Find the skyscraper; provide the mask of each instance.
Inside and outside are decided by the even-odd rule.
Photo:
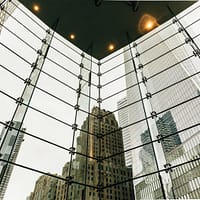
[[[173,127],[175,132],[173,134],[178,131],[179,136],[187,142],[188,136],[187,134],[189,129],[192,130],[190,136],[196,132],[189,127],[200,121],[196,120],[199,112],[198,101],[194,100],[195,95],[192,95],[195,87],[193,87],[196,79],[192,80],[194,78],[187,79],[192,74],[188,73],[188,69],[192,67],[189,64],[187,68],[181,64],[176,64],[181,60],[177,59],[177,54],[172,52],[172,47],[166,42],[165,46],[163,41],[168,39],[161,37],[157,37],[162,30],[160,30],[154,35],[155,39],[149,38],[144,38],[148,42],[143,46],[141,41],[136,43],[136,45],[130,44],[133,51],[134,56],[130,58],[131,62],[135,60],[137,61],[136,64],[128,73],[135,77],[132,82],[136,89],[129,97],[128,103],[133,104],[128,108],[130,108],[130,121],[128,125],[131,132],[131,138],[133,150],[132,151],[134,156],[132,160],[134,168],[133,172],[137,175],[133,177],[136,184],[137,181],[143,183],[138,192],[145,190],[142,197],[145,197],[145,193],[150,195],[152,199],[155,197],[150,194],[158,189],[159,191],[159,186],[154,187],[156,183],[160,181],[149,174],[150,173],[159,174],[160,170],[162,174],[165,174],[165,167],[166,163],[160,158],[158,154],[154,157],[159,161],[159,166],[154,167],[147,173],[142,174],[147,177],[142,177],[139,175],[143,172],[141,168],[148,168],[148,166],[142,167],[142,159],[146,159],[146,164],[150,163],[151,157],[155,154],[154,150],[156,149],[158,153],[160,152],[164,152],[164,155],[174,150],[172,146],[179,142],[175,137],[173,143],[172,141],[171,146],[164,145],[165,143],[170,142],[169,137],[164,138],[163,140],[159,140],[158,144],[153,140],[157,137],[152,138],[148,138],[148,134],[151,136],[159,136],[163,137],[164,134],[170,132],[169,129],[171,130],[170,123],[165,124],[161,119],[160,125],[155,122],[162,118],[163,114],[169,110],[175,116],[174,121],[177,125],[177,127]],[[107,122],[104,123],[109,125],[107,126],[103,126],[104,121],[107,118],[103,118],[103,124],[102,121],[101,116],[97,115],[97,120],[94,120],[94,124],[92,127],[91,124],[93,124],[92,119],[93,115],[88,114],[88,119],[85,123],[81,128],[83,129],[80,136],[77,140],[77,149],[76,153],[78,153],[75,159],[66,164],[66,168],[65,169],[67,173],[63,173],[63,176],[66,177],[66,183],[68,178],[72,179],[71,185],[69,185],[70,190],[68,195],[74,200],[78,194],[81,199],[88,198],[86,199],[93,198],[90,196],[95,196],[95,199],[97,199],[97,192],[95,186],[105,190],[99,194],[98,192],[99,199],[121,199],[122,197],[121,193],[130,193],[125,189],[128,187],[123,187],[123,184],[128,180],[126,172],[121,169],[119,169],[124,167],[121,157],[123,150],[122,148],[117,148],[121,145],[118,140],[118,136],[121,141],[121,133],[117,127],[117,132],[111,120],[109,124],[109,117]],[[89,96],[85,96],[88,101],[87,107],[90,107],[90,103],[93,104],[94,99],[94,104],[99,103],[99,107],[103,107],[100,102],[105,102],[106,95],[102,97],[102,93],[100,89],[105,87],[105,84],[109,85],[109,84],[102,82],[100,77],[107,73],[104,70],[100,71],[104,67],[100,67],[100,63],[102,66],[106,63],[100,62],[94,63],[94,67],[98,63],[99,73],[97,68],[94,74],[92,70],[93,66],[93,59],[91,56],[91,67],[89,71],[89,79],[86,79],[86,82],[83,86],[82,82],[84,78],[81,73],[81,71],[88,69],[81,65],[83,58],[81,58],[82,54],[74,57],[69,54],[60,48],[61,47],[56,48],[56,42],[55,43],[55,47],[59,52],[65,56],[69,56],[69,59],[76,62],[74,64],[78,66],[77,71],[72,69],[68,70],[69,62],[63,63],[63,69],[67,69],[67,70],[72,72],[72,76],[75,75],[74,82],[69,77],[69,86],[78,79],[78,84],[72,86],[74,94],[77,93],[77,101],[73,101],[69,98],[69,103],[66,99],[67,106],[66,105],[62,106],[65,107],[69,106],[73,113],[75,107],[76,112],[74,122],[71,116],[71,112],[68,112],[68,110],[60,116],[59,108],[58,104],[53,102],[51,107],[53,111],[56,110],[56,113],[52,112],[49,113],[50,110],[48,105],[49,99],[45,99],[45,105],[47,105],[45,110],[43,110],[43,107],[38,107],[37,111],[44,117],[46,122],[46,116],[47,118],[47,124],[45,128],[45,124],[43,129],[41,129],[41,133],[44,130],[45,133],[49,133],[52,132],[56,139],[55,141],[59,143],[57,139],[60,134],[54,134],[62,132],[58,128],[61,123],[67,125],[63,132],[67,134],[67,141],[70,141],[70,145],[75,146],[74,143],[75,129],[77,125],[76,118],[82,115],[82,111],[87,115],[89,109],[84,107],[82,110],[82,99],[78,100],[82,95],[81,86],[87,87],[87,80],[90,86],[92,81],[91,75],[98,76],[99,81],[97,83],[94,79],[94,98],[92,93],[88,89]],[[56,97],[56,101],[61,100],[64,104],[63,100],[65,99],[63,95],[59,95],[56,93],[60,87],[55,87],[55,91],[49,92],[49,88],[44,88],[45,95],[51,95],[50,99]],[[42,85],[33,84],[32,80],[26,79],[27,85],[32,86],[37,90],[41,88],[46,85],[50,86],[50,88],[54,88],[55,84],[49,84],[49,82],[45,83],[41,81]],[[27,109],[36,107],[38,102],[31,104],[27,103],[23,103],[23,98],[19,99],[21,106],[26,105]],[[56,131],[50,130],[49,125],[51,121],[49,117],[55,121],[59,123],[58,127],[55,124]],[[108,75],[109,81],[113,82],[118,79],[122,83],[120,79],[123,75],[118,76],[117,74],[111,72],[115,79],[112,80],[112,77]],[[56,78],[56,74],[54,68],[50,67],[53,70],[49,74],[51,78],[55,77],[55,81],[62,81],[59,77]],[[68,137],[67,126],[69,129],[73,128],[73,138],[72,143]],[[53,57],[52,62],[54,58],[60,60],[58,61],[63,61],[62,57],[57,57],[52,54],[48,54],[48,57],[46,52],[44,57],[46,58]],[[147,146],[144,144],[146,141],[152,143],[152,153],[150,149],[146,148]],[[25,50],[23,51],[20,50],[19,55],[21,58],[26,60],[26,56],[20,53],[26,52],[26,48],[22,48]],[[160,53],[161,52],[167,55],[166,51],[170,51],[170,56],[163,59]],[[71,97],[71,93],[69,93],[63,88],[60,93],[66,94],[67,97]],[[72,154],[74,153],[70,151],[70,147],[74,148],[65,144],[64,142],[65,147],[64,149]],[[68,190],[66,190],[64,183],[61,188],[61,191],[64,187],[63,198],[69,198],[64,196]],[[64,78],[64,72],[61,72],[61,78],[65,79],[62,83],[68,80],[68,75]],[[42,121],[38,118],[39,123],[36,123],[34,127],[38,127],[39,124],[43,125]],[[1,94],[9,97],[9,90],[8,90]],[[138,153],[142,149],[144,153],[141,157],[138,157]],[[37,29],[31,28],[32,32],[37,34],[38,36]],[[119,68],[112,65],[112,62],[107,64],[112,68]],[[179,46],[179,41],[174,41],[175,47]],[[54,44],[49,44],[48,48],[51,49],[54,47]],[[43,54],[43,51],[36,49],[37,53]],[[52,137],[44,136],[44,138],[49,139],[45,142],[51,142],[48,140]],[[157,198],[162,198],[163,196],[159,194],[155,196]],[[114,130],[109,130],[107,131],[108,127],[114,127]],[[170,169],[166,169],[166,173],[171,174]],[[177,160],[176,164],[182,164],[182,161]],[[112,113],[108,113],[104,114],[110,117]],[[190,105],[188,106],[182,102],[185,101]],[[108,90],[109,93],[113,87],[111,86]],[[27,76],[22,76],[23,81]],[[184,148],[190,149],[185,144]],[[193,157],[188,157],[186,160],[187,161]],[[156,46],[160,46],[156,50],[154,49]],[[98,94],[96,92],[96,88],[99,89]],[[10,97],[16,97],[13,93]],[[41,101],[41,99],[36,97],[35,99]],[[109,107],[112,101],[108,101]],[[36,139],[43,139],[42,135],[38,135],[42,137]],[[83,30],[87,29],[85,28],[78,27]],[[41,38],[43,43],[47,42]],[[11,81],[4,81],[7,83],[11,83]],[[119,63],[115,63],[115,60],[113,60],[114,65]],[[54,157],[51,155],[52,160],[54,161]],[[80,64],[80,75],[79,72],[79,63]],[[68,116],[70,120],[65,120]],[[12,45],[16,42],[11,41]],[[118,90],[117,85],[114,89]],[[34,132],[38,130],[33,129],[33,133]],[[27,162],[24,162],[25,167],[26,166]],[[54,127],[53,121],[52,122],[52,127]],[[72,19],[72,23],[76,23]],[[169,29],[165,27],[165,31]],[[138,45],[138,49],[134,48]],[[135,79],[139,77],[139,81]],[[2,91],[6,90],[6,86]],[[171,163],[167,163],[169,167]],[[34,171],[34,163],[32,166]],[[148,185],[151,187],[143,187]],[[56,191],[56,195],[60,193]],[[139,61],[138,57],[142,58]],[[145,135],[140,135],[145,132]],[[163,188],[167,191],[168,188]],[[124,68],[124,61],[122,65]],[[185,127],[187,130],[183,131]],[[36,162],[38,162],[37,157],[36,158]],[[171,35],[168,37],[173,38]],[[64,141],[63,137],[60,138]],[[179,52],[181,56],[182,52]],[[114,57],[117,57],[115,53]],[[135,109],[131,109],[131,108],[135,107]],[[38,132],[40,133],[40,127]],[[155,146],[160,148],[154,148]],[[31,67],[35,68],[34,65]],[[75,65],[73,68],[76,69]],[[42,68],[40,71],[43,72]],[[40,14],[38,12],[38,17]],[[56,40],[56,35],[54,41]],[[148,49],[153,49],[152,51]],[[9,73],[13,71],[11,69],[10,72]],[[140,75],[137,77],[138,73]],[[125,87],[124,91],[127,89]],[[147,102],[149,103],[147,107]],[[149,106],[150,102],[152,104]],[[47,111],[46,113],[42,111]],[[78,127],[80,128],[80,123]],[[154,164],[149,164],[152,166]],[[143,67],[143,70],[140,69]],[[183,82],[182,79],[185,79]],[[66,83],[65,86],[68,86]],[[29,121],[32,123],[32,120]],[[49,165],[49,162],[46,163]],[[115,191],[115,194],[112,192]],[[22,24],[24,23],[20,21]],[[35,43],[33,39],[33,43]],[[29,54],[32,58],[31,54]],[[97,108],[97,112],[99,112]],[[49,130],[45,129],[49,128]],[[147,132],[144,130],[148,130]],[[65,183],[65,179],[63,182]],[[138,186],[138,184],[134,185]],[[171,69],[172,71],[168,70]],[[29,43],[32,44],[32,42]],[[12,50],[12,48],[9,49]],[[78,108],[81,107],[81,109]]]
[[[97,140],[97,134],[99,126],[97,118],[93,116],[99,113],[99,108],[95,107],[92,110],[92,114],[84,121],[80,135],[77,139],[77,149],[78,153],[71,163],[67,162],[63,168],[62,173],[62,178],[69,179],[69,176],[72,181],[69,185],[65,181],[59,180],[46,176],[42,176],[37,180],[34,191],[29,198],[32,200],[50,199],[63,200],[84,200],[82,199],[91,200],[96,200],[99,194],[97,190],[98,189],[92,186],[98,186],[100,180],[103,187],[106,186],[113,185],[101,191],[101,199],[106,200],[120,199],[131,200],[134,198],[132,180],[128,181],[132,176],[132,169],[125,166],[125,162],[124,153],[113,157],[111,156],[118,153],[123,152],[123,147],[122,134],[121,130],[113,133],[103,139],[100,147]],[[116,120],[114,114],[104,110],[100,110],[102,115],[109,114],[108,116],[104,117],[102,123],[101,121],[100,129],[103,135],[119,128]],[[102,158],[106,158],[108,155],[112,157],[103,161],[100,174],[99,173],[99,166],[97,160],[94,158],[98,157],[100,150],[101,147],[101,154]],[[114,185],[124,180],[125,182],[118,185]],[[81,155],[88,154],[89,159]],[[91,134],[85,133],[89,130],[92,130]],[[90,185],[92,187],[85,187],[84,184]],[[69,190],[67,193],[67,187]],[[101,179],[98,177],[101,176]]]
[[[125,67],[127,75],[126,80],[127,88],[131,88],[127,92],[127,98],[129,106],[129,124],[134,124],[130,129],[131,135],[135,140],[132,139],[132,146],[137,146],[141,144],[143,148],[138,148],[134,151],[133,162],[133,172],[135,178],[139,174],[146,176],[136,183],[136,193],[140,193],[136,198],[163,198],[159,191],[163,184],[165,193],[175,199],[177,192],[181,199],[185,194],[181,196],[177,183],[173,179],[174,171],[169,169],[175,165],[179,165],[183,162],[182,155],[194,147],[194,144],[188,139],[199,132],[199,113],[200,108],[198,96],[199,82],[199,61],[198,57],[195,53],[199,47],[193,47],[192,41],[186,42],[193,36],[193,31],[194,27],[191,27],[189,33],[184,30],[187,25],[187,17],[190,18],[185,13],[159,27],[151,33],[136,41],[125,49],[124,57],[126,62]],[[192,173],[193,169],[190,167],[191,176],[196,177]],[[158,171],[154,175],[150,175],[150,173]],[[186,194],[191,198],[190,194],[191,190]],[[181,179],[187,180],[187,175]],[[170,134],[175,134],[169,137],[165,137]],[[183,161],[190,162],[189,158]],[[164,172],[158,173],[161,168]],[[147,142],[151,143],[143,146]],[[134,166],[134,162],[139,164]],[[189,164],[184,165],[189,168]],[[146,169],[145,173],[142,169]]]
[[[199,199],[200,193],[200,164],[199,160],[185,164],[175,168],[171,170],[172,187],[173,195],[173,199],[185,198],[186,199]],[[165,154],[167,161],[173,166],[179,164],[180,160],[183,162],[187,162],[187,160],[199,159],[200,149],[199,143],[200,135],[198,131],[197,133],[187,140],[171,149],[172,150]],[[153,174],[144,178],[140,183],[136,185],[136,199],[144,199],[149,198],[156,199],[160,198],[161,194],[161,189],[158,178],[155,174]],[[148,152],[143,149],[141,152],[143,157],[143,165],[145,171],[148,167],[152,167],[153,157]],[[144,156],[145,154],[150,157]],[[187,147],[189,144],[190,148]]]
[[[118,107],[119,111],[118,113],[119,123],[120,126],[123,127],[127,126],[129,121],[128,116],[128,107],[125,106],[129,105],[127,103],[127,97],[124,97],[124,98],[117,102]],[[124,150],[128,150],[131,149],[131,138],[129,130],[129,128],[124,128],[123,130],[122,128],[123,142],[124,146]],[[125,158],[126,166],[132,166],[132,156],[131,151],[127,151],[126,153],[125,151]]]
[[[166,160],[169,161],[170,159],[169,157],[174,149],[181,145],[181,141],[179,136],[178,134],[172,135],[170,134],[173,134],[177,132],[176,124],[170,111],[167,111],[163,116],[158,118],[156,122],[157,125],[160,138],[165,137],[167,138],[163,140],[161,139],[160,141],[164,150]],[[148,130],[145,130],[141,135],[141,141],[144,146],[142,148],[140,152],[140,158],[142,162],[143,172],[143,174],[147,174],[152,172],[155,168],[156,167],[155,162],[155,157],[153,149],[153,145],[149,142],[151,142],[150,138],[150,134]],[[161,198],[161,194],[162,194],[160,185],[159,184],[159,180],[157,176],[153,175],[146,177],[140,183],[136,185],[136,195],[138,199],[145,198]],[[179,155],[177,155],[177,157],[183,155],[183,150],[181,155],[179,150]],[[155,188],[156,186],[156,190],[152,190],[152,188]],[[149,193],[146,191],[150,190],[151,192]]]
[[[174,133],[178,132],[177,131],[176,124],[174,120],[170,111],[167,111],[161,118],[160,116],[156,122],[157,125],[160,138],[160,141],[162,145],[164,152],[166,156],[166,161],[167,159],[167,155],[174,149],[181,144],[180,136],[179,135]],[[151,141],[150,138],[150,134],[148,130],[145,130],[141,135],[141,140],[142,144],[148,143]],[[146,144],[148,145],[144,145],[141,151],[145,150],[147,154],[148,151],[149,156],[153,159],[154,156],[152,144]],[[143,164],[143,170],[145,168],[144,165],[145,162],[147,161],[145,157],[141,155],[141,159]],[[164,139],[162,139],[162,137],[167,137]],[[173,135],[170,134],[174,134]]]
[[[178,132],[177,131],[177,129],[176,124],[170,111],[168,111],[160,117],[158,119],[156,122],[158,128],[159,136],[163,137],[166,137],[166,138],[162,141],[162,139],[161,138],[161,143],[165,153],[169,153],[170,152],[175,148],[181,144],[181,140],[179,135],[174,133]],[[169,136],[170,135],[170,134],[174,134],[175,135],[173,135]],[[168,137],[165,136],[168,136],[170,137]]]
[[[36,182],[34,190],[31,194],[29,198],[31,200],[55,200],[56,196],[57,182],[58,180],[52,177],[45,175],[43,175],[39,177],[39,178]]]
[[[100,110],[102,116],[106,115],[101,122],[99,127],[98,119],[93,116],[98,115],[99,111],[99,107],[94,107],[92,110],[92,114],[85,120],[81,128],[83,130],[80,135],[77,139],[77,150],[82,154],[87,154],[91,157],[97,158],[99,155],[103,158],[110,156],[110,158],[103,161],[100,174],[98,168],[99,168],[98,164],[96,160],[91,158],[86,158],[78,154],[77,155],[75,160],[73,160],[73,170],[72,174],[74,180],[81,183],[85,183],[96,186],[101,183],[103,187],[104,186],[114,184],[123,181],[128,180],[132,175],[131,171],[132,169],[125,166],[125,162],[124,153],[122,153],[117,156],[111,156],[117,153],[123,152],[123,145],[122,134],[121,130],[114,132],[113,131],[119,129],[118,124],[113,113],[105,110]],[[132,181],[126,182],[117,186],[108,187],[107,189],[102,190],[101,198],[107,200],[116,199],[120,199],[133,200],[133,194]],[[85,199],[90,200],[96,200],[98,196],[96,189],[88,188],[84,189],[84,187],[73,183],[70,187],[70,195],[69,199],[77,200],[81,200],[81,196],[85,194]],[[103,135],[101,146],[99,143],[97,137],[98,132],[99,128]],[[91,130],[93,134],[87,134],[88,130]],[[110,132],[112,133],[108,135],[104,136]],[[124,196],[125,192],[128,195]],[[101,176],[101,179],[98,177]]]
[[[200,195],[200,162],[198,159],[200,155],[200,147],[199,142],[200,136],[200,132],[196,132],[195,134],[186,141],[185,141],[178,146],[174,149],[167,155],[168,159],[172,166],[173,166],[180,163],[180,159],[183,162],[191,161],[192,160],[197,159],[196,161],[192,162],[190,162],[179,167],[174,168],[171,173],[172,182],[174,194],[174,198],[177,199],[183,198],[188,199],[199,199]],[[190,148],[186,147],[190,145]],[[183,149],[185,150],[183,153]]]
[[[19,127],[21,127],[21,123],[16,121],[10,124],[10,122],[6,122],[8,123],[8,126],[4,127],[1,133],[0,144],[2,148],[1,149],[0,156],[1,154],[1,159],[5,160],[9,160],[8,159],[10,155],[10,160],[11,162],[15,162],[21,146],[22,141],[23,143],[24,134],[23,132],[19,132],[17,139],[16,138],[18,131]],[[4,195],[8,185],[10,177],[12,173],[13,169],[13,165],[7,164],[6,162],[0,161],[0,176],[1,180],[0,191],[0,199],[3,199]],[[24,127],[20,130],[25,131]],[[13,148],[13,152],[11,155],[11,151]],[[4,174],[3,176],[1,175]],[[16,143],[15,141],[16,139]]]

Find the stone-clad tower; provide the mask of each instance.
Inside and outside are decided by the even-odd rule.
[[[34,191],[33,191],[28,199],[33,200],[43,200],[41,199],[48,200],[55,200],[56,196],[57,183],[58,181],[57,179],[50,176],[44,175],[43,175],[39,177],[35,184],[35,186]]]
[[[100,110],[102,116],[108,115],[102,118],[100,123],[96,116],[99,112],[99,108],[94,107],[90,116],[86,118],[81,128],[80,134],[77,138],[76,157],[71,162],[67,162],[63,168],[62,174],[62,178],[72,180],[70,185],[65,181],[52,178],[47,176],[43,176],[38,179],[34,192],[31,195],[31,200],[41,200],[33,196],[41,193],[40,189],[43,187],[42,191],[46,191],[45,195],[52,194],[49,196],[56,200],[99,200],[97,199],[106,200],[132,200],[134,199],[132,179],[132,169],[125,166],[125,159],[123,149],[122,131],[119,129],[118,124],[113,113],[104,110]],[[97,136],[100,129],[102,136],[102,141],[100,146]],[[103,160],[100,169],[97,160],[100,154]],[[99,180],[101,180],[102,189],[100,193],[96,190],[99,184]],[[102,179],[98,179],[100,175]]]
[[[100,110],[102,116],[108,115],[102,119],[100,125],[100,130],[99,127],[99,120],[94,116],[99,113],[99,109],[96,107],[94,107],[91,114],[84,122],[81,128],[82,130],[77,140],[77,152],[81,152],[80,153],[91,157],[87,158],[77,153],[76,159],[72,163],[72,170],[71,174],[75,182],[84,183],[88,185],[97,186],[99,183],[99,169],[101,172],[101,183],[103,187],[108,186],[113,184],[113,186],[103,189],[101,193],[101,199],[106,200],[116,199],[133,200],[133,188],[132,181],[126,182],[122,184],[116,184],[127,180],[132,177],[132,169],[125,166],[125,162],[124,153],[122,153],[117,156],[111,156],[123,151],[122,131],[119,129],[118,124],[113,113],[105,110]],[[87,199],[88,200],[94,200],[98,199],[98,193],[96,189],[91,187],[85,187],[78,184],[71,184],[68,199],[79,200]],[[99,155],[103,158],[110,156],[110,158],[103,160],[101,170],[99,167],[96,159]],[[99,129],[103,135],[101,145],[99,145],[97,134]],[[91,134],[88,134],[88,129]]]

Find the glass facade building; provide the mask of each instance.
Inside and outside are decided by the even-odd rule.
[[[40,20],[21,4],[14,1],[3,1],[0,16],[1,29],[0,38],[0,129],[6,128],[14,131],[16,135],[11,146],[21,146],[19,150],[10,149],[9,155],[16,155],[14,160],[11,156],[5,157],[2,152],[9,147],[9,133],[1,142],[1,166],[14,167],[8,186],[4,186],[6,200],[21,199],[26,198],[32,200],[54,199],[58,200],[71,199],[96,199],[100,200],[109,199],[119,200],[132,199],[199,199],[200,195],[200,105],[199,101],[200,93],[200,16],[200,3],[198,2],[160,26],[105,58],[98,60],[81,50],[59,35]],[[23,132],[24,143],[19,142],[23,127],[27,127]],[[6,173],[2,171],[0,181],[5,181]],[[9,6],[15,8],[12,13],[8,10]],[[131,41],[131,35],[126,38]],[[11,125],[18,122],[17,126]]]
[[[118,107],[119,111],[118,113],[119,123],[120,127],[123,127],[128,125],[129,123],[127,102],[127,98],[125,97],[123,98],[117,102]],[[132,158],[131,151],[129,151],[130,148],[131,150],[131,138],[130,133],[128,128],[124,128],[123,130],[122,128],[123,139],[124,149],[125,151],[128,150],[125,154],[125,158],[126,166],[131,167],[132,165]],[[121,108],[125,107],[126,105],[126,109],[121,110]]]
[[[6,122],[7,125],[3,128],[1,133],[0,140],[1,150],[0,152],[1,158],[7,161],[15,162],[22,143],[23,141],[24,136],[23,132],[27,130],[23,128],[21,128],[22,132],[17,136],[17,131],[15,130],[19,128],[21,123],[16,121],[15,121],[10,124],[10,122]],[[1,179],[0,190],[0,199],[3,199],[5,194],[6,189],[9,183],[10,177],[12,173],[13,169],[13,165],[8,164],[8,163],[0,161],[0,175]],[[10,128],[7,127],[11,126],[10,127]]]

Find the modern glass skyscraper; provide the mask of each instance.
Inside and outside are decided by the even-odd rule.
[[[166,139],[158,141],[162,144],[162,147],[164,151],[166,160],[169,161],[169,155],[174,154],[172,153],[179,145],[180,147],[181,143],[179,135],[175,134],[177,131],[176,125],[170,112],[171,111],[168,111],[161,117],[156,121],[156,124],[158,128],[159,135],[162,139],[162,137],[166,137]],[[147,174],[152,172],[153,168],[155,168],[155,159],[154,155],[153,146],[150,139],[150,134],[148,130],[147,130],[141,134],[141,140],[143,145],[144,145],[140,152],[140,158],[142,162],[143,170],[143,174]],[[136,187],[136,195],[138,199],[145,198],[149,198],[147,191],[144,190],[148,188],[153,194],[151,194],[151,198],[161,198],[158,196],[162,193],[160,187],[157,187],[157,188],[156,192],[150,189],[154,187],[152,182],[149,187],[148,184],[144,184],[148,182],[150,177],[148,177],[134,187]],[[150,179],[152,179],[156,182],[159,182],[158,178],[154,175],[152,175]],[[179,153],[176,157],[183,155],[183,150],[181,153],[179,147]],[[174,157],[175,159],[175,154]]]
[[[169,198],[174,198],[178,196],[180,198],[185,197],[186,193],[180,194],[179,189],[185,186],[176,186],[177,182],[172,178],[174,172],[169,168],[184,162],[179,159],[194,146],[189,138],[199,133],[199,118],[198,114],[200,110],[198,95],[199,86],[199,58],[195,53],[198,49],[195,42],[190,39],[195,35],[191,27],[189,33],[184,30],[183,23],[187,28],[187,16],[183,20],[180,15],[180,21],[176,18],[162,25],[157,30],[155,35],[153,30],[153,32],[138,40],[126,47],[124,56],[126,73],[127,94],[127,100],[129,105],[129,124],[131,135],[134,139],[132,139],[132,147],[136,147],[142,144],[143,148],[136,148],[133,152],[133,168],[134,178],[142,174],[147,178],[135,179],[136,191],[141,194],[136,198],[164,198],[159,195],[163,192],[158,192],[163,185],[165,191],[165,195]],[[192,187],[187,191],[187,198],[192,198]],[[181,175],[182,179],[187,179],[187,175]],[[191,172],[195,169],[191,168],[187,170]],[[158,188],[156,193],[152,188]],[[144,173],[143,168],[149,169]],[[154,176],[150,174],[157,171]],[[158,172],[163,169],[166,172]],[[193,157],[197,154],[193,152]],[[173,161],[169,159],[173,156]],[[139,164],[134,166],[134,162]],[[194,179],[197,175],[192,175]],[[187,159],[186,163],[191,159]],[[185,164],[186,168],[189,164]],[[153,179],[155,182],[153,186]]]
[[[131,167],[132,165],[132,157],[130,149],[131,149],[131,138],[129,130],[129,128],[124,128],[122,131],[123,139],[124,149],[126,152],[125,153],[125,158],[126,166]],[[118,107],[119,111],[118,113],[119,123],[120,126],[123,127],[127,126],[129,121],[128,116],[129,112],[128,111],[127,103],[127,99],[126,97],[117,102]],[[129,150],[127,151],[125,150]]]
[[[15,162],[21,146],[22,141],[23,143],[24,133],[22,132],[20,132],[17,138],[16,137],[21,124],[20,122],[16,122],[16,121],[11,124],[9,123],[11,122],[7,122],[8,126],[4,127],[1,133],[0,139],[1,151],[0,150],[1,159],[6,160],[10,157],[10,162]],[[7,164],[6,162],[0,161],[0,176],[1,180],[0,189],[0,199],[3,199],[6,190],[9,182],[9,180],[13,170],[13,165]],[[23,131],[25,131],[24,127],[20,129]],[[3,142],[3,146],[2,144]],[[12,150],[12,154],[11,153]]]
[[[176,123],[175,123],[171,114],[170,111],[167,111],[161,118],[160,116],[156,122],[156,124],[158,128],[159,138],[166,137],[165,139],[162,139],[158,142],[161,142],[163,149],[166,154],[170,152],[174,149],[181,144],[180,136],[178,134],[174,134],[177,132]],[[141,138],[142,144],[150,143],[151,142],[150,138],[150,134],[148,130],[147,130],[141,134]],[[153,157],[154,156],[152,144],[148,144],[143,146],[143,150],[149,153],[153,159]],[[141,156],[142,161],[145,162],[145,158]],[[143,166],[144,168],[144,165]]]

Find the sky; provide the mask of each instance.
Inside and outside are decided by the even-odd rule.
[[[7,28],[15,34],[22,38],[36,50],[40,49],[41,45],[41,41],[28,31],[11,17],[9,17],[5,24],[5,26],[0,35],[0,42],[7,46],[28,61],[28,63],[18,57],[0,44],[0,64],[24,79],[28,77],[31,71],[30,63],[34,63],[37,56],[35,51],[18,39],[5,28]],[[40,141],[29,136],[25,135],[16,163],[54,174],[61,174],[62,168],[69,159],[69,152]],[[30,133],[70,149],[72,143],[72,129],[64,124],[56,121],[37,112],[32,109],[29,109],[24,121],[23,126]],[[75,91],[46,75],[47,73],[76,89],[78,88],[78,79],[65,70],[62,69],[47,59],[46,60],[42,70],[46,73],[42,73],[37,86],[49,92],[75,106],[77,93]],[[74,108],[69,106],[37,89],[36,88],[31,102],[31,106],[49,114],[71,125],[74,123],[75,113]],[[26,198],[34,188],[35,182],[41,174],[26,170],[19,167],[14,167],[4,199],[9,200],[18,199],[22,200]],[[0,90],[3,91],[16,98],[20,97],[24,87],[23,81],[17,78],[1,67],[0,68]],[[3,122],[10,120],[16,107],[15,102],[11,99],[0,93],[0,121]],[[77,75],[79,74],[79,66],[51,48],[47,56],[63,66],[68,70]],[[45,37],[45,31],[35,24],[17,8],[12,15],[35,33],[42,39]],[[81,56],[79,56],[55,38],[52,42],[52,46],[79,63],[81,63]],[[121,78],[120,82],[116,82],[105,87],[102,91],[102,99],[125,87],[125,80]],[[116,110],[117,106],[117,101],[125,96],[125,92],[115,97],[105,101],[102,105],[103,108],[109,108],[109,110]],[[109,73],[102,78],[102,84],[106,84],[115,77],[121,75],[125,70],[121,67],[113,73]],[[101,66],[102,73],[118,63],[123,63],[123,56],[119,56],[114,60],[110,61]],[[80,102],[80,107],[84,110],[88,111],[88,97],[81,95]],[[77,121],[79,128],[88,115],[80,111],[78,115]],[[55,34],[56,37],[80,53],[82,53],[82,51],[57,34]],[[19,6],[30,15],[46,29],[48,27],[40,21],[21,5]],[[96,100],[98,94],[96,89],[93,85],[91,88],[92,95]],[[88,95],[88,89],[87,84],[82,83],[83,87],[82,91]],[[88,79],[88,71],[83,70],[83,78]],[[93,73],[92,82],[97,85],[97,78]],[[97,65],[93,63],[92,70],[97,73]],[[95,100],[91,100],[91,108],[97,104]],[[83,60],[84,66],[90,66],[88,61]],[[119,50],[112,55],[110,57],[119,54],[123,50]],[[4,127],[0,124],[0,131]],[[111,93],[110,87],[114,87]],[[89,59],[91,57],[86,55]],[[108,57],[105,60],[110,58]]]

